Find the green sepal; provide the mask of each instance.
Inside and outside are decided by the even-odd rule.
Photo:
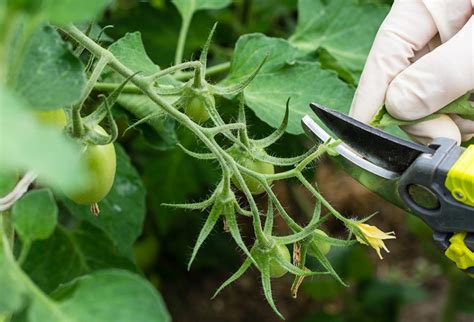
[[[226,87],[222,87],[213,85],[209,85],[214,93],[215,93],[222,96],[233,95],[241,92],[252,82],[268,59],[268,55],[264,57],[264,58],[254,71],[245,79],[239,83],[238,84]]]
[[[271,286],[270,269],[270,265],[268,260],[266,260],[262,262],[261,267],[261,279],[263,291],[264,291],[264,295],[266,299],[270,306],[280,319],[285,320],[284,316],[283,316],[277,308],[275,304],[273,299]]]
[[[226,280],[215,292],[211,299],[213,299],[226,287],[241,277],[250,267],[252,263],[252,261],[248,258],[247,258],[235,273]]]
[[[191,257],[188,263],[188,270],[190,270],[192,264],[199,249],[205,240],[210,234],[222,213],[223,209],[223,205],[219,204],[214,204],[200,232],[194,247],[192,253]]]
[[[277,129],[268,136],[262,139],[257,140],[253,140],[254,143],[265,148],[273,144],[281,138],[284,134],[286,130],[288,125],[289,115],[289,107],[290,97],[289,97],[286,102],[286,107],[284,117],[281,124],[280,125]]]

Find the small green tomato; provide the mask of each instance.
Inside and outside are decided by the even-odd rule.
[[[326,255],[328,254],[331,248],[330,244],[326,242],[317,240],[313,240],[313,241],[308,249],[308,254],[312,256],[315,256],[315,252],[313,251],[312,247],[315,247],[319,249],[319,251]],[[328,237],[328,235],[323,231],[319,229],[316,229],[314,233],[321,236]]]
[[[67,122],[66,116],[64,110],[61,108],[58,109],[46,111],[39,111],[34,113],[36,118],[42,123],[56,128],[62,129],[66,126]]]
[[[276,259],[271,259],[270,262],[270,276],[273,278],[279,278],[283,276],[287,273],[287,269],[282,266],[281,264],[276,261]],[[291,257],[290,253],[288,249],[285,245],[276,245],[275,248],[275,252],[287,262],[291,263]]]
[[[206,108],[204,98],[199,96],[195,96],[190,99],[190,101],[184,107],[184,112],[195,122],[201,124],[207,121],[210,117],[210,116]],[[215,104],[214,97],[211,95],[207,96],[210,98],[213,103],[214,104]]]
[[[243,166],[255,172],[262,174],[275,174],[274,164],[252,159],[250,156],[244,154],[238,155],[237,153],[236,157],[236,161]],[[257,179],[250,176],[242,172],[242,176],[251,193],[257,195],[265,192],[265,188]],[[242,191],[241,185],[238,181],[234,175],[232,179],[233,184],[240,190]],[[271,185],[271,179],[267,182]],[[263,149],[260,150],[264,153],[266,152]]]
[[[81,158],[85,163],[91,178],[91,183],[79,191],[65,192],[66,196],[77,204],[86,205],[97,203],[103,199],[110,191],[114,181],[116,169],[116,155],[113,143],[105,145],[87,145],[81,156]],[[107,134],[99,125],[94,129],[101,134]]]

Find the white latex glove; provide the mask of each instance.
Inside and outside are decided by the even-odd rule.
[[[474,88],[474,33],[473,29],[474,19],[473,14],[474,0],[395,0],[391,10],[379,29],[370,52],[352,103],[351,115],[362,122],[369,122],[384,103],[390,115],[401,120],[415,120],[434,113],[452,101]],[[443,115],[438,118],[416,124],[402,127],[413,139],[428,144],[433,138],[442,136],[454,139],[458,142],[468,140],[474,136],[474,122],[463,119],[456,115]]]

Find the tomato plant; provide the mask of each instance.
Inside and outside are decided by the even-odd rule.
[[[158,1],[133,2],[133,9],[152,16],[154,35],[141,34],[122,21],[130,16],[121,12],[127,1],[90,0],[76,1],[0,1],[0,136],[3,144],[0,159],[0,250],[0,321],[124,321],[171,321],[161,294],[150,284],[161,285],[156,273],[139,272],[156,267],[161,245],[181,246],[176,237],[201,222],[181,213],[184,209],[205,216],[189,260],[189,268],[210,235],[222,222],[228,242],[236,245],[243,261],[239,269],[224,282],[215,295],[254,266],[260,275],[264,297],[276,315],[283,318],[272,297],[272,277],[294,278],[295,291],[307,275],[328,275],[343,286],[344,282],[327,255],[331,247],[346,248],[365,238],[358,226],[365,219],[357,220],[336,210],[312,182],[313,164],[338,142],[328,142],[315,146],[302,143],[300,117],[310,112],[308,104],[314,101],[347,111],[374,33],[388,10],[387,6],[356,2],[299,0],[297,21],[293,21],[295,4],[288,5],[287,16],[295,30],[272,31],[276,17],[257,19],[235,19],[237,11],[246,15],[245,3],[228,0],[173,0],[171,4]],[[286,181],[300,185],[312,207],[307,222],[297,219],[274,186]],[[319,229],[329,217],[347,233],[343,238],[333,238]],[[162,261],[166,271],[179,271],[188,250],[167,252],[179,258],[179,267],[165,267],[173,261]],[[194,36],[194,20],[206,26],[206,35]],[[180,229],[165,231],[177,217],[186,222]],[[353,26],[354,18],[368,23],[362,30]],[[100,216],[91,216],[90,204],[100,207]],[[273,231],[276,216],[285,230]],[[115,29],[106,29],[107,19],[114,19]],[[315,19],[308,12],[328,12]],[[64,131],[53,131],[44,124],[51,124]],[[206,11],[206,18],[195,16],[197,11]],[[223,22],[223,28],[211,25],[216,20]],[[165,235],[171,239],[167,243],[157,240]],[[275,37],[253,31],[266,30]],[[329,16],[341,24],[329,23]],[[289,149],[290,140],[297,148]]]

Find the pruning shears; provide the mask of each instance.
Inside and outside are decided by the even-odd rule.
[[[334,135],[331,135],[308,115],[303,117],[302,125],[309,137],[318,142],[326,142],[333,139],[342,141],[334,148],[339,154],[331,157],[334,162],[360,183],[386,200],[404,210],[420,218],[432,229],[434,242],[439,246],[446,256],[460,268],[474,278],[474,144],[466,148],[457,146],[456,141],[446,138],[437,138],[428,146],[408,141],[358,121],[344,114],[313,102],[310,106],[320,120]]]

